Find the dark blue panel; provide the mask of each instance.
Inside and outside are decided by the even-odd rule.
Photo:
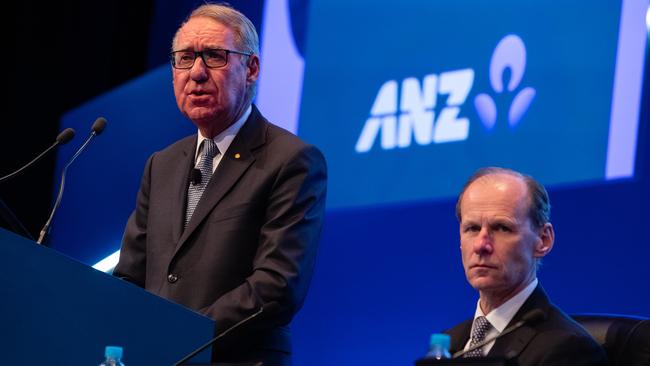
[[[96,365],[102,361],[105,345],[116,345],[124,347],[124,363],[135,365],[170,365],[212,337],[214,323],[209,319],[188,309],[159,298],[133,285],[94,269],[52,250],[0,229],[0,256],[7,262],[0,267],[0,276],[5,279],[3,287],[0,315],[5,332],[3,350],[0,354],[0,364],[7,365]],[[198,358],[204,362],[209,361],[209,354],[205,353]]]

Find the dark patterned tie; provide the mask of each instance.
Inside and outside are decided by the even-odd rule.
[[[213,159],[220,151],[212,139],[205,139],[202,143],[203,150],[200,163],[196,166],[201,172],[201,180],[195,184],[191,182],[188,188],[188,196],[185,223],[186,228],[196,207],[212,175]]]
[[[492,326],[485,316],[480,316],[475,318],[472,330],[470,345],[471,348],[484,340],[486,335],[492,327]],[[465,354],[464,357],[483,357],[483,346],[476,349]]]

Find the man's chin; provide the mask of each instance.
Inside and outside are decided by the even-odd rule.
[[[478,278],[473,278],[469,280],[470,285],[476,290],[479,291],[488,291],[497,289],[499,287],[496,281],[492,278],[482,276]]]
[[[193,123],[199,127],[207,127],[215,123],[218,119],[216,115],[211,110],[210,112],[206,111],[194,111],[185,114],[187,118],[189,118]]]

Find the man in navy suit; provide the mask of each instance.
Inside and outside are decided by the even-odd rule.
[[[460,236],[462,261],[467,279],[471,286],[479,292],[479,298],[473,319],[463,322],[446,332],[452,337],[451,352],[467,349],[485,339],[499,334],[509,326],[516,323],[532,310],[539,309],[546,315],[546,319],[526,325],[466,355],[471,357],[498,356],[516,359],[521,366],[546,365],[606,365],[606,357],[603,350],[589,335],[586,331],[551,302],[537,279],[537,268],[541,259],[547,255],[553,247],[555,234],[550,220],[550,202],[545,188],[532,178],[512,170],[500,168],[485,168],[476,172],[465,185],[458,199],[456,212],[460,225]]]
[[[206,4],[193,11],[176,33],[172,46],[173,87],[179,110],[197,126],[198,133],[185,138],[152,155],[145,166],[135,209],[126,226],[119,262],[113,274],[134,283],[151,292],[205,314],[216,321],[215,333],[220,333],[264,307],[261,315],[218,342],[213,349],[213,360],[220,362],[243,362],[270,365],[284,365],[290,363],[289,323],[304,301],[312,274],[324,212],[326,185],[326,165],[321,153],[292,134],[268,122],[252,103],[260,68],[258,38],[254,26],[243,14],[226,5]]]

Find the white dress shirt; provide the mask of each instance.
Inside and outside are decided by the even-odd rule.
[[[487,333],[485,337],[488,338],[502,333],[505,328],[515,315],[537,286],[538,282],[536,277],[530,284],[517,294],[500,306],[494,309],[488,314],[484,314],[480,306],[480,298],[477,304],[474,318],[484,315],[493,327]],[[488,353],[496,341],[493,341],[483,346],[482,350],[484,357]],[[466,344],[464,349],[468,349],[470,345],[471,337]]]
[[[212,167],[213,174],[224,154],[226,152],[239,131],[252,112],[252,106],[249,106],[241,117],[236,122],[229,126],[229,127],[213,138],[213,140],[218,148],[220,153],[215,155]],[[195,167],[200,163],[202,156],[200,151],[202,146],[201,144],[206,138],[199,129],[198,134],[197,143],[195,153]]]

